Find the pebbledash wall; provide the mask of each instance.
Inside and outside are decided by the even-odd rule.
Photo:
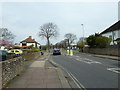
[[[16,76],[22,71],[24,70],[24,63],[25,63],[23,58],[21,56],[16,58],[11,59],[1,62],[0,63],[1,65],[2,63],[2,87],[3,87],[12,79]]]
[[[116,45],[117,46],[112,46],[105,48],[84,48],[84,52],[87,53],[97,54],[106,55],[119,56],[120,56],[120,46]]]
[[[0,65],[2,70],[0,70],[2,73],[0,73],[0,80],[1,78],[0,82],[0,86],[1,84],[0,89],[2,85],[2,88],[4,88],[10,80],[11,80],[19,74],[24,70],[26,69],[26,65],[28,65],[26,63],[28,62],[25,62],[25,58],[26,59],[24,55],[24,57],[22,56],[14,58],[4,61],[0,62]],[[35,52],[37,53],[32,53],[32,57],[34,58],[32,58],[33,60],[38,58],[40,56],[40,52]],[[30,54],[29,52],[28,55]]]

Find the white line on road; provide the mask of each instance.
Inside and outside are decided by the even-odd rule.
[[[84,86],[73,76],[75,75],[73,75],[69,72],[63,67],[60,65],[56,63],[52,60],[49,60],[50,62],[64,70],[66,73],[67,71],[67,73],[71,78],[77,86],[79,88],[82,90],[86,90]]]
[[[117,73],[120,73],[120,68],[107,68],[107,70]]]
[[[89,64],[98,63],[96,64],[101,64],[101,62],[91,60],[91,59],[86,58],[82,58],[78,56],[76,56],[80,58],[77,58],[75,57],[76,60],[79,61]]]

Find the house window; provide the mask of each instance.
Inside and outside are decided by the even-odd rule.
[[[112,35],[109,35],[109,38],[112,38]]]
[[[22,46],[26,46],[26,43],[22,43]]]

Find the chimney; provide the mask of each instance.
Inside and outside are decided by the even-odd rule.
[[[30,36],[28,37],[32,39],[32,36]]]

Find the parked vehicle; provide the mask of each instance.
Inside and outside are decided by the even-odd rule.
[[[0,50],[0,61],[4,61],[8,58],[6,58],[7,54],[7,51],[5,50]]]
[[[54,49],[53,51],[53,55],[61,55],[61,51],[58,49]]]
[[[13,50],[9,50],[8,53],[9,54],[22,55],[23,53],[23,51],[19,49],[11,49]]]

